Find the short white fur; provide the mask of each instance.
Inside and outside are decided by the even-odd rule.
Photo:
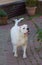
[[[26,58],[27,57],[26,52],[28,40],[28,36],[23,34],[28,32],[27,27],[29,26],[25,24],[21,26],[18,26],[18,23],[25,18],[20,18],[19,20],[15,19],[14,22],[15,20],[15,25],[11,28],[10,32],[12,45],[13,47],[13,52],[15,57],[19,56],[18,55],[17,52],[17,48],[21,46],[23,50],[23,58]]]

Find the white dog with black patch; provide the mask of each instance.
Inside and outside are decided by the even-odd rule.
[[[10,32],[11,36],[11,41],[12,43],[14,56],[17,57],[18,56],[17,53],[17,48],[21,46],[22,46],[23,50],[23,58],[24,58],[28,57],[26,56],[26,52],[28,40],[28,32],[29,30],[28,25],[25,24],[21,26],[18,26],[18,23],[25,18],[20,18],[19,20],[15,19],[15,25],[11,28]]]

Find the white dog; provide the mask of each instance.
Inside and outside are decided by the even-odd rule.
[[[12,27],[10,32],[11,36],[11,41],[12,43],[14,56],[17,57],[18,56],[17,53],[17,48],[20,46],[22,46],[23,50],[23,58],[26,58],[26,51],[28,40],[28,29],[29,31],[28,25],[25,24],[21,26],[18,26],[18,23],[25,18],[20,18],[19,20],[15,19],[15,26]]]

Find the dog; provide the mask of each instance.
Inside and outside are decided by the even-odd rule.
[[[23,50],[23,58],[26,58],[27,57],[26,52],[28,40],[28,35],[29,29],[27,24],[25,24],[21,26],[20,26],[17,24],[25,18],[20,18],[19,20],[17,19],[13,20],[15,21],[15,25],[11,28],[10,32],[12,45],[13,47],[13,52],[15,57],[19,56],[17,54],[17,48],[21,46]]]

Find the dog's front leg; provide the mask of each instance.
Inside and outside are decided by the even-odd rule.
[[[24,58],[28,57],[26,56],[26,52],[27,46],[25,46],[27,45],[23,46],[23,58]]]
[[[17,57],[18,56],[17,53],[17,46],[14,46],[13,48],[14,56]]]

